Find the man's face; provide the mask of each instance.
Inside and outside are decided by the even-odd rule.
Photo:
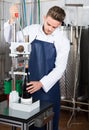
[[[58,21],[53,19],[52,17],[48,16],[46,17],[44,17],[44,21],[43,30],[46,35],[48,35],[52,34],[55,29],[60,25],[61,25],[61,22]]]

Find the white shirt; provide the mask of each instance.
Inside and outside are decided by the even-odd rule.
[[[53,68],[53,70],[47,75],[46,75],[40,79],[40,81],[43,85],[43,88],[45,92],[48,92],[54,85],[62,76],[66,68],[68,57],[69,52],[70,48],[70,43],[68,39],[64,34],[63,36],[63,32],[58,28],[50,35],[46,35],[42,30],[42,25],[37,24],[33,25],[35,24],[28,26],[25,28],[23,30],[24,35],[29,35],[30,43],[35,39],[35,38],[40,40],[49,42],[54,43],[56,50],[57,54],[55,64],[55,68]],[[11,42],[11,38],[10,34],[11,34],[12,25],[8,24],[8,23],[7,21],[4,25],[4,35],[6,42],[10,43]],[[23,41],[23,36],[21,31],[20,31],[18,32],[17,33],[17,41],[19,42]]]

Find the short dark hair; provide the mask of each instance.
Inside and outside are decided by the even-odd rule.
[[[65,12],[61,7],[57,6],[52,6],[54,7],[51,7],[48,11],[46,16],[49,16],[56,20],[60,22],[63,22],[66,15]]]

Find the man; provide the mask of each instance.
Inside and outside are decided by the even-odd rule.
[[[63,34],[60,30],[59,28],[64,20],[65,16],[65,11],[61,8],[57,6],[54,6],[48,10],[48,12],[46,16],[44,16],[44,23],[43,25],[35,24],[28,26],[23,29],[23,34],[25,35],[29,35],[31,47],[31,52],[30,57],[28,70],[30,73],[30,81],[28,84],[28,86],[27,91],[31,94],[33,98],[38,100],[39,99],[42,101],[52,102],[54,106],[53,108],[54,112],[53,126],[53,130],[58,130],[59,117],[60,113],[60,91],[59,80],[62,76],[64,71],[65,71],[70,47],[69,41]],[[9,21],[5,23],[4,28],[4,35],[7,42],[10,42],[11,40],[11,34],[13,22],[14,22],[16,18],[14,14],[14,13],[18,13],[18,10],[16,6],[14,6],[10,8],[10,12],[11,16]],[[21,30],[20,32],[17,32],[17,41],[20,42],[24,40]]]

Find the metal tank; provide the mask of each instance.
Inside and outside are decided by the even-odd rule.
[[[61,100],[67,99],[71,100],[75,96],[77,95],[77,91],[76,90],[78,86],[79,80],[79,73],[80,57],[80,42],[79,44],[80,40],[80,27],[74,26],[67,26],[69,27],[64,27],[63,29],[64,35],[65,33],[68,38],[69,38],[70,42],[70,50],[68,60],[66,69],[61,79],[60,79],[61,95]]]

